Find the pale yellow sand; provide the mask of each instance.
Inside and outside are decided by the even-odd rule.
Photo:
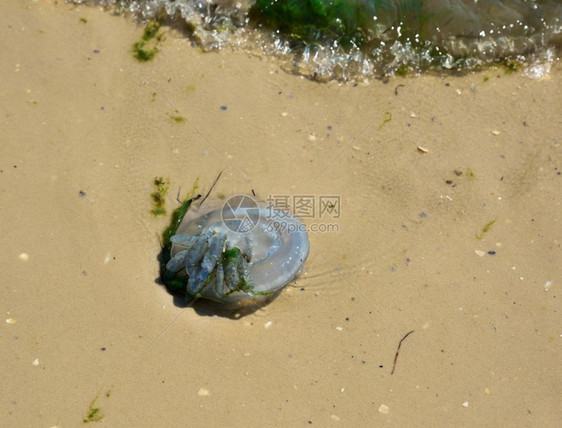
[[[129,50],[142,33],[142,27],[94,8],[18,0],[0,5],[1,52],[0,243],[1,283],[1,426],[80,427],[95,396],[106,426],[378,426],[389,422],[396,426],[555,426],[562,418],[561,336],[562,186],[562,69],[537,82],[495,69],[461,78],[422,76],[356,86],[315,83],[280,71],[276,62],[229,51],[203,54],[184,38],[170,32],[153,62],[140,64]],[[167,205],[174,209],[178,190],[184,197],[198,177],[203,193],[223,170],[216,191],[227,195],[254,191],[263,199],[271,195],[340,196],[340,216],[303,219],[308,224],[335,224],[339,232],[310,233],[311,253],[304,274],[267,307],[237,320],[174,305],[174,298],[157,284],[159,236],[168,220],[150,215],[154,176],[168,177],[172,183]],[[390,375],[398,342],[409,330],[415,330],[402,345],[394,375]],[[496,221],[480,240],[476,237],[492,219]],[[173,121],[176,108],[188,121]]]

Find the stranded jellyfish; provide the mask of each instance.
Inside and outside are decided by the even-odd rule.
[[[301,271],[309,252],[309,244],[306,228],[297,218],[286,212],[246,195],[236,195],[225,201],[206,201],[198,207],[190,207],[170,240],[170,257],[165,266],[163,278],[167,284],[171,282],[185,286],[186,299],[203,298],[226,304],[254,303],[276,294]]]

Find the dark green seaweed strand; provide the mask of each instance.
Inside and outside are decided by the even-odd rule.
[[[175,235],[178,228],[180,224],[188,210],[194,198],[189,198],[182,202],[182,203],[172,214],[172,218],[170,226],[163,231],[163,244],[165,248],[170,244],[170,238]]]
[[[168,288],[171,292],[182,292],[186,287],[188,278],[171,278],[167,275],[166,266],[171,258],[171,251],[172,243],[170,242],[170,238],[175,235],[180,224],[187,212],[194,198],[185,199],[180,206],[173,211],[172,215],[172,219],[170,224],[163,233],[163,248],[160,257],[160,276],[161,280]]]

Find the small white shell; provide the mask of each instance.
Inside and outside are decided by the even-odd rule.
[[[254,294],[238,291],[220,299],[221,303],[233,303],[275,293],[291,282],[301,270],[308,256],[309,244],[306,228],[298,219],[263,202],[259,202],[246,195],[236,195],[225,201],[206,201],[201,206],[191,206],[177,230],[175,235],[199,236],[208,231],[227,234],[227,246],[238,248],[249,255],[249,272],[254,285]],[[186,248],[174,243],[170,252],[172,257],[184,248]],[[201,296],[217,300],[216,293],[210,292]]]

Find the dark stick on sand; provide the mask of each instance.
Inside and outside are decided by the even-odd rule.
[[[412,330],[407,333],[404,336],[400,341],[398,345],[396,353],[394,359],[393,367],[391,372],[391,376],[394,373],[396,366],[399,353],[402,343],[410,334],[414,332],[414,330]]]
[[[203,203],[205,201],[212,191],[220,178],[223,172],[222,170],[218,175],[211,187],[207,193],[204,197],[199,204],[200,207]]]

